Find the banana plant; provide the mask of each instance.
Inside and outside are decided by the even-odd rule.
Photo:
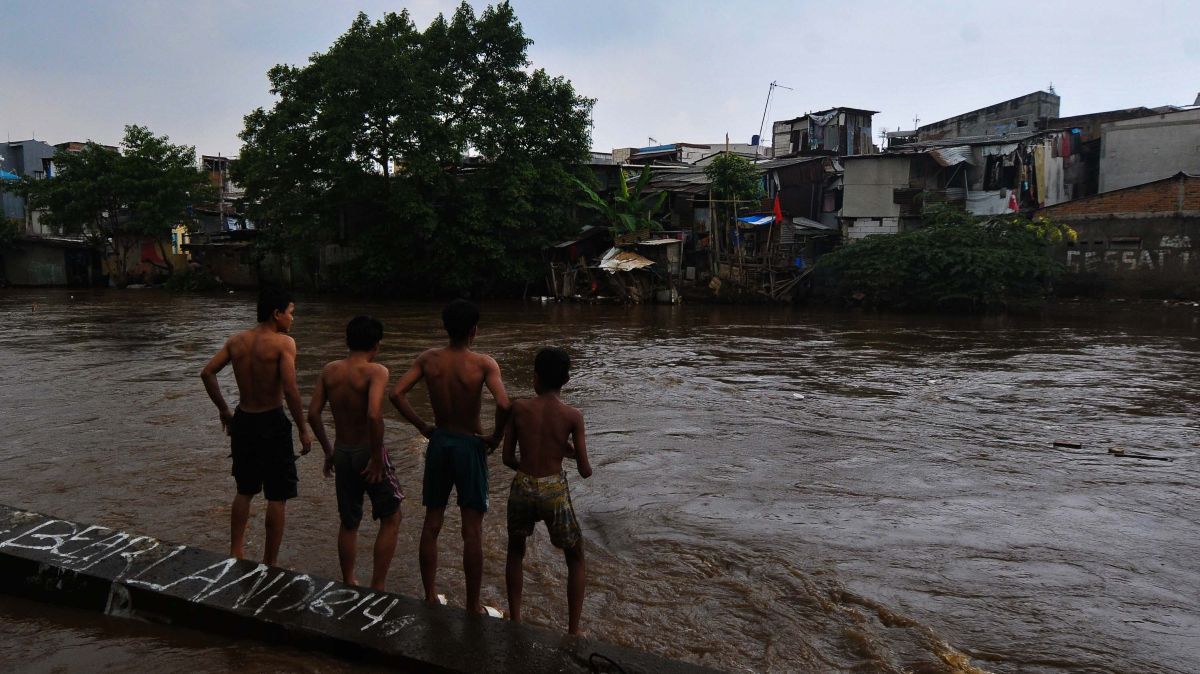
[[[664,192],[642,196],[650,181],[651,169],[647,166],[642,171],[634,187],[630,189],[623,169],[619,169],[618,191],[611,200],[605,199],[580,179],[572,177],[573,182],[582,192],[585,198],[578,205],[601,214],[616,234],[631,234],[639,232],[661,231],[661,225],[653,219],[654,215],[661,211],[668,195]]]

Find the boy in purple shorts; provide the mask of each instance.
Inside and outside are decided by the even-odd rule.
[[[387,368],[373,361],[378,353],[383,330],[381,322],[368,316],[356,316],[346,327],[346,341],[350,352],[347,358],[329,363],[321,371],[310,405],[308,420],[325,453],[324,474],[334,474],[341,525],[338,535],[338,554],[344,583],[358,585],[355,572],[357,532],[363,513],[363,495],[371,499],[373,518],[379,520],[380,527],[374,546],[374,566],[370,587],[382,592],[396,545],[401,516],[400,507],[404,497],[383,444],[383,405],[389,374]],[[334,415],[336,441],[331,448],[321,417],[327,399]]]

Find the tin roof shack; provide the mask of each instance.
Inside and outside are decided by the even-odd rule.
[[[1059,284],[1059,291],[1071,294],[1114,294],[1127,296],[1200,299],[1200,176],[1181,172],[1169,177],[1135,186],[1115,190],[1039,210],[1036,214],[1071,227],[1077,231],[1077,241],[1063,245],[1057,252],[1069,273]]]
[[[798,279],[819,255],[833,248],[837,235],[836,212],[841,206],[841,167],[833,157],[796,157],[759,162],[754,169],[763,176],[766,198],[761,200],[730,202],[715,198],[708,176],[698,167],[661,168],[652,176],[648,190],[668,192],[672,227],[683,230],[681,285],[710,289],[718,295],[789,300]],[[783,220],[774,219],[773,202],[778,194]],[[737,222],[732,215],[748,218]],[[698,294],[709,297],[707,289]]]
[[[1060,98],[1055,93],[1037,91],[1032,93],[959,115],[921,126],[917,130],[918,140],[926,141],[979,136],[994,136],[1014,132],[1036,131],[1038,124],[1059,116]]]
[[[811,112],[793,119],[772,122],[773,156],[777,159],[786,157],[819,155],[830,156],[840,156],[870,154],[878,152],[872,141],[872,118],[876,111],[845,107],[837,107],[817,112]]]
[[[571,298],[576,299],[593,299],[598,297],[602,286],[601,280],[596,273],[596,264],[601,255],[613,246],[613,237],[608,227],[588,225],[584,227],[576,238],[557,244],[546,251],[546,260],[548,264],[547,286],[551,295],[557,299]]]
[[[1116,122],[1102,126],[1099,178],[1099,192],[1103,193],[1157,180],[1182,172],[1200,175],[1200,107]]]
[[[1099,193],[1099,181],[1102,127],[1113,122],[1155,115],[1153,110],[1143,107],[1127,109],[1086,114],[1046,120],[1038,123],[1038,130],[1068,132],[1072,134],[1072,155],[1076,159],[1064,162],[1064,181],[1067,197],[1075,199]]]
[[[701,144],[680,142],[636,148],[615,148],[612,153],[613,161],[619,164],[650,165],[669,165],[694,164],[726,150],[750,157],[756,157],[756,146],[743,143],[723,143]]]
[[[932,141],[917,141],[890,148],[885,154],[843,158],[846,167],[843,209],[841,219],[845,239],[852,240],[875,234],[899,233],[919,224],[925,208],[934,203],[952,203],[975,215],[986,216],[1034,209],[1069,201],[1081,184],[1069,182],[1068,176],[1086,176],[1085,157],[1080,153],[1081,135],[1073,129],[1061,131],[1016,131],[999,136],[962,137]]]

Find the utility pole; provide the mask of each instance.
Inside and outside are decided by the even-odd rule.
[[[759,154],[759,150],[762,144],[762,133],[768,109],[771,96],[775,88],[781,88],[790,90],[794,90],[793,88],[778,84],[777,81],[772,81],[769,86],[768,96],[764,105],[764,109],[758,135],[758,143],[755,147],[755,158],[757,161]]]

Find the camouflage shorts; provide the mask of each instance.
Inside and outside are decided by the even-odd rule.
[[[532,534],[537,521],[545,521],[553,546],[563,549],[571,548],[581,540],[582,536],[572,505],[565,473],[539,478],[532,477],[518,471],[512,482],[507,508],[508,531],[510,536],[526,537]]]

